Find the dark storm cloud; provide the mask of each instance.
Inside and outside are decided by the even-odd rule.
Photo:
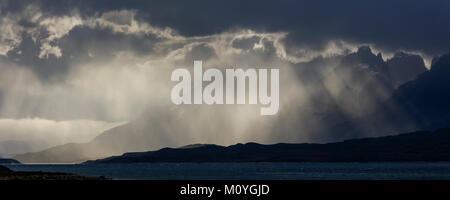
[[[206,61],[212,58],[218,57],[217,56],[213,48],[205,44],[200,44],[192,47],[192,49],[188,52],[186,53],[185,58],[185,63],[192,63],[193,60],[201,60]]]
[[[290,33],[287,44],[292,45],[299,45],[313,49],[321,49],[330,40],[344,40],[357,43],[370,43],[389,50],[403,49],[423,51],[428,54],[437,54],[450,51],[450,11],[450,2],[443,0],[428,1],[410,0],[399,0],[395,1],[387,0],[371,1],[347,0],[341,1],[327,0],[285,1],[242,1],[238,0],[224,1],[170,1],[165,0],[149,1],[121,1],[100,0],[96,1],[40,1],[40,5],[50,13],[61,15],[66,14],[76,9],[83,15],[93,15],[99,12],[124,9],[132,9],[139,10],[137,18],[162,27],[170,26],[184,35],[206,35],[220,32],[237,27],[245,27],[257,30],[278,31],[286,31]],[[19,10],[29,1],[13,1],[8,4],[11,10]]]
[[[44,80],[55,78],[64,78],[59,75],[64,75],[73,63],[87,63],[92,60],[93,56],[97,58],[110,58],[118,51],[131,51],[138,55],[145,54],[152,51],[152,42],[157,40],[148,36],[143,36],[116,34],[107,29],[93,29],[86,27],[75,27],[69,34],[58,41],[58,45],[62,50],[62,56],[59,58],[52,54],[45,58],[39,58],[41,44],[38,42],[34,42],[30,36],[23,36],[22,41],[19,46],[9,52],[7,56],[14,62],[20,65],[29,67]]]
[[[353,118],[372,109],[371,105],[356,110],[352,91],[362,91],[357,81],[347,83],[345,73],[335,74],[333,70],[340,62],[340,57],[356,49],[360,44],[367,44],[381,51],[408,50],[433,56],[450,50],[449,2],[445,1],[381,0],[377,1],[269,1],[265,0],[257,1],[184,1],[158,0],[154,1],[84,0],[38,1],[0,0],[0,117],[11,118],[21,118],[34,117],[55,120],[84,119],[106,121],[126,121],[139,117],[141,112],[150,107],[148,116],[142,118],[143,127],[139,134],[155,133],[155,137],[146,138],[163,146],[170,145],[164,134],[190,137],[185,140],[176,136],[173,140],[181,143],[221,143],[228,144],[245,141],[270,142],[303,142],[357,137],[351,132],[338,136],[329,131],[336,128],[353,130]],[[172,87],[169,76],[175,66],[192,66],[193,59],[204,59],[206,66],[220,67],[235,66],[281,67],[281,97],[279,119],[255,118],[253,107],[219,108],[215,111],[208,107],[173,110],[168,97]],[[190,119],[178,121],[181,112]],[[375,99],[377,94],[368,94]],[[84,132],[73,129],[75,133]]]
[[[259,42],[261,38],[256,36],[254,36],[250,38],[237,39],[233,41],[232,46],[237,49],[240,49],[248,51],[249,50],[253,48],[255,44]]]
[[[61,80],[73,64],[79,64],[88,63],[94,59],[109,59],[115,56],[116,52],[125,51],[133,52],[136,55],[146,55],[150,53],[157,54],[161,52],[155,52],[153,48],[155,42],[162,40],[151,34],[133,34],[119,33],[115,32],[108,27],[104,28],[98,27],[93,28],[81,25],[72,28],[68,34],[54,41],[49,42],[61,49],[61,56],[58,57],[53,54],[49,54],[44,57],[39,57],[41,51],[41,47],[45,40],[42,40],[49,36],[47,31],[41,28],[38,40],[33,40],[32,35],[23,31],[21,35],[22,40],[18,46],[8,52],[6,56],[1,56],[4,60],[8,60],[17,64],[31,68],[38,76],[44,80]],[[37,27],[33,24],[22,20],[19,24],[25,27]]]
[[[431,56],[450,51],[450,2],[443,0],[430,1],[408,0],[353,1],[349,0],[339,1],[330,0],[282,1],[241,1],[237,0],[225,1],[180,1],[166,0],[146,1],[134,0],[128,1],[108,0],[86,1],[53,1],[47,0],[35,1],[17,0],[11,1],[3,0],[0,7],[2,15],[21,12],[30,5],[37,6],[41,9],[44,16],[58,16],[78,14],[83,18],[98,16],[107,11],[128,10],[136,10],[136,19],[160,27],[170,27],[185,36],[201,36],[213,34],[239,28],[248,28],[259,31],[283,31],[290,34],[283,40],[287,52],[295,55],[296,47],[313,50],[323,50],[330,41],[340,40],[356,44],[367,43],[384,50],[395,51],[400,49],[425,53]],[[77,41],[90,41],[94,44],[100,43],[113,49],[124,47],[140,52],[146,53],[150,47],[146,47],[147,43],[135,38],[112,36],[107,31],[97,32],[91,32],[75,29],[71,36]],[[24,58],[32,58],[29,62],[38,63],[41,70],[47,68],[51,71],[59,70],[64,71],[65,67],[52,68],[42,66],[54,63],[64,66],[67,59],[64,53],[80,54],[84,49],[75,48],[77,42],[69,42],[67,37],[65,44],[71,43],[68,50],[61,46],[63,53],[62,61],[50,56],[49,61],[40,61],[32,55],[22,56]],[[113,16],[109,19],[118,24],[126,24],[130,22],[128,18]],[[26,42],[19,51],[34,51],[36,47]],[[119,41],[124,38],[131,41],[127,46],[125,42],[117,42],[111,45],[111,41]],[[25,27],[34,25],[22,19],[21,25]]]
[[[14,62],[20,65],[29,67],[38,75],[43,79],[46,80],[54,78],[61,78],[53,75],[58,75],[65,74],[68,69],[68,64],[70,61],[70,57],[65,54],[59,58],[55,57],[54,55],[50,55],[44,59],[39,58],[38,56],[40,52],[40,42],[34,42],[30,36],[23,35],[21,42],[19,46],[12,50],[8,52],[7,57],[11,59],[13,63]]]
[[[89,53],[97,57],[107,57],[111,56],[116,52],[121,50],[124,51],[131,51],[138,55],[147,54],[153,51],[153,43],[159,40],[152,35],[129,35],[122,33],[115,33],[108,28],[99,29],[99,28],[94,29],[84,26],[78,26],[71,30],[69,34],[61,39],[58,45],[68,53],[74,57],[83,57],[87,59],[89,57]]]
[[[283,47],[287,53],[299,57],[313,58],[319,56],[316,52],[326,48],[329,41],[343,41],[355,44],[368,43],[380,49],[394,51],[398,49],[422,52],[431,56],[450,51],[450,13],[450,3],[446,1],[422,1],[408,0],[390,1],[386,0],[374,1],[288,1],[239,1],[235,0],[225,1],[170,1],[165,0],[147,1],[122,1],[110,0],[84,1],[48,1],[0,0],[0,16],[11,15],[13,20],[16,14],[22,18],[17,23],[26,30],[34,29],[32,33],[21,32],[20,41],[4,58],[21,66],[31,68],[41,79],[46,80],[64,75],[74,66],[79,66],[95,60],[108,60],[120,51],[131,52],[135,55],[150,55],[167,54],[177,50],[186,63],[191,63],[193,59],[216,59],[224,54],[209,43],[208,38],[197,38],[188,36],[207,36],[229,32],[234,35],[243,29],[250,29],[258,33],[275,33],[280,32],[289,34],[283,40]],[[231,47],[242,50],[242,57],[232,57],[238,60],[247,60],[250,64],[256,60],[267,62],[277,56],[289,61],[296,60],[285,57],[274,40],[252,35],[234,39]],[[181,35],[187,37],[175,42],[170,38],[159,38],[153,34],[129,31],[117,32],[112,26],[103,26],[87,25],[88,21],[99,18],[104,19],[118,26],[132,24],[133,20],[161,28],[169,27]],[[32,20],[33,14],[26,15],[30,7],[37,8],[43,19],[54,17],[76,16],[86,21],[77,24],[67,18],[68,24],[62,24],[62,30],[70,26],[66,33],[60,34],[54,39],[48,39],[53,36],[49,28]],[[107,11],[127,12],[105,16]],[[337,48],[345,49],[345,43],[336,42]],[[154,47],[162,40],[166,40],[170,43]],[[47,47],[47,54],[43,54],[43,47]],[[59,29],[61,24],[54,23]]]

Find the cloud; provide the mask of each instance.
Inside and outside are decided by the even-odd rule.
[[[446,25],[449,21],[448,10],[450,6],[449,2],[444,0],[430,1],[416,0],[412,1],[408,0],[391,1],[387,0],[364,2],[352,0],[338,1],[327,0],[313,1],[309,0],[276,2],[265,0],[257,3],[234,0],[220,3],[203,0],[192,2],[185,2],[160,0],[152,1],[129,1],[125,2],[117,1],[64,1],[58,2],[42,0],[38,3],[46,12],[52,15],[64,15],[75,10],[85,17],[93,16],[99,13],[121,10],[135,10],[137,20],[160,27],[170,27],[184,36],[203,36],[219,33],[235,28],[240,28],[271,32],[289,32],[289,45],[312,49],[323,49],[330,41],[341,40],[351,43],[362,43],[373,44],[386,49],[395,50],[400,48],[410,50],[420,50],[427,54],[438,54],[448,50],[450,40],[447,36],[450,30]],[[9,3],[20,8],[26,3],[19,1],[13,1]]]
[[[285,32],[289,33],[284,44],[302,49],[321,50],[326,48],[331,41],[343,41],[347,43],[357,43],[370,44],[386,50],[395,51],[399,49],[422,52],[429,55],[434,55],[449,51],[450,41],[448,37],[450,30],[446,24],[450,23],[447,11],[450,7],[450,2],[443,0],[434,1],[410,0],[391,1],[387,0],[365,2],[349,0],[338,2],[329,0],[313,1],[308,0],[275,2],[271,1],[249,2],[243,2],[235,0],[220,3],[201,0],[193,2],[165,1],[129,1],[125,2],[117,1],[63,1],[57,2],[44,0],[33,3],[35,7],[41,8],[43,15],[62,16],[75,13],[84,19],[98,18],[97,23],[112,26],[117,31],[133,32],[144,29],[149,30],[153,28],[145,28],[143,24],[148,24],[170,32],[174,31],[183,36],[203,36],[215,34],[237,28],[242,29],[251,29],[264,32]],[[7,1],[3,10],[10,12],[18,12],[31,3],[24,1]],[[163,31],[162,35],[168,34]]]
[[[1,55],[5,56],[8,52],[18,46],[22,40],[21,36],[20,32],[21,33],[23,29],[13,20],[7,17],[4,17],[0,19],[0,55]]]
[[[41,45],[41,51],[38,57],[42,59],[44,56],[48,58],[49,54],[53,54],[58,58],[62,56],[61,49],[57,46],[52,46],[51,43],[55,41],[68,34],[71,29],[76,26],[81,25],[82,21],[78,16],[64,16],[62,17],[56,17],[46,18],[39,22],[39,25],[43,27],[47,30],[48,37],[44,38]]]
[[[169,140],[160,134],[162,146],[179,137],[174,133],[185,134],[186,139],[177,143],[189,141],[213,142],[217,135],[208,135],[219,126],[223,132],[219,131],[221,143],[255,140],[262,142],[295,141],[313,141],[317,132],[330,135],[319,118],[330,108],[339,107],[330,97],[319,92],[328,91],[333,96],[333,88],[339,80],[321,77],[331,72],[342,56],[354,51],[363,43],[386,55],[392,55],[398,50],[418,53],[429,58],[446,51],[450,51],[450,31],[448,17],[449,3],[445,1],[377,1],[371,2],[349,1],[266,1],[252,2],[232,1],[222,2],[200,1],[126,1],[34,1],[4,1],[0,7],[0,71],[0,117],[11,120],[38,119],[32,123],[43,124],[51,132],[63,126],[57,123],[84,120],[79,123],[128,121],[140,117],[142,113],[156,111],[150,116],[155,126],[152,130],[168,134]],[[273,118],[253,118],[253,107],[199,108],[175,109],[167,104],[172,84],[169,77],[173,69],[180,67],[192,68],[193,59],[203,59],[206,67],[224,68],[229,67],[283,68],[280,115]],[[181,116],[199,116],[190,122],[177,120]],[[347,119],[348,116],[333,113],[330,119]],[[71,134],[79,128],[66,124]],[[202,128],[205,120],[210,122]]]
[[[252,30],[259,33],[280,33],[274,45],[278,55],[294,63],[309,61],[318,56],[327,57],[347,53],[362,44],[367,44],[387,55],[392,55],[399,50],[419,54],[426,58],[427,64],[431,63],[432,57],[450,50],[446,48],[450,42],[447,36],[450,31],[446,26],[440,26],[448,23],[445,8],[450,6],[447,1],[418,1],[414,3],[399,1],[368,2],[364,3],[351,1],[338,2],[332,1],[311,1],[277,2],[263,1],[257,4],[246,2],[231,1],[219,4],[206,1],[187,2],[155,1],[150,2],[132,1],[125,3],[118,1],[99,1],[55,2],[43,0],[31,3],[24,1],[6,1],[2,14],[8,20],[15,18],[16,23],[2,23],[15,27],[11,38],[5,33],[0,46],[2,54],[14,55],[25,51],[30,45],[20,45],[21,41],[25,41],[23,37],[31,37],[39,50],[36,55],[14,56],[19,60],[33,60],[26,63],[39,66],[34,69],[44,77],[64,74],[74,60],[81,60],[94,56],[115,54],[111,51],[129,50],[138,53],[170,53],[171,49],[154,45],[161,42],[173,43],[173,47],[190,43],[228,32],[235,33],[241,30]],[[253,50],[261,46],[262,38]],[[36,62],[35,56],[42,60]],[[24,27],[28,23],[33,27]],[[82,52],[88,52],[85,56]]]
[[[52,54],[57,58],[61,57],[62,56],[61,49],[57,46],[52,46],[48,43],[45,43],[40,47],[41,51],[38,57],[42,59],[42,58],[46,57],[47,59],[49,55]]]

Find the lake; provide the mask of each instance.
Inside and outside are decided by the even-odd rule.
[[[4,165],[15,171],[32,171],[61,172],[72,173],[95,177],[102,176],[115,179],[135,179],[158,180],[194,180],[198,179],[203,180],[284,180],[409,180],[413,179],[428,180],[450,180],[450,162],[445,162],[433,163],[420,162],[416,163],[225,163],[219,163],[197,164],[188,163],[172,164],[49,164]]]

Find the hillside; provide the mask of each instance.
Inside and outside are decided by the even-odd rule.
[[[239,144],[226,147],[215,145],[205,145],[193,146],[190,148],[165,148],[157,151],[153,151],[137,153],[128,153],[118,156],[87,162],[88,163],[171,163],[194,162],[198,163],[211,162],[368,162],[413,161],[450,161],[450,129],[440,129],[434,132],[429,132],[425,131],[402,134],[395,136],[388,136],[376,138],[355,139],[342,142],[323,144],[284,144],[264,145],[255,143]]]
[[[0,164],[20,164],[20,162],[16,160],[12,159],[2,158],[0,158]]]

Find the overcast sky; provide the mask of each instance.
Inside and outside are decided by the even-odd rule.
[[[132,120],[150,105],[158,105],[170,102],[167,97],[170,90],[168,75],[176,67],[192,65],[193,59],[203,59],[208,66],[221,67],[240,65],[290,66],[297,63],[309,61],[319,56],[330,57],[354,51],[359,45],[370,45],[375,52],[382,52],[385,59],[400,50],[422,55],[428,65],[433,57],[450,51],[450,1],[445,0],[423,1],[414,0],[340,1],[331,0],[291,1],[244,1],[238,0],[220,1],[171,1],[165,0],[147,1],[91,0],[67,1],[46,1],[0,0],[0,121],[0,130],[9,130],[10,126],[22,124],[28,128],[42,127],[46,133],[56,135],[61,126],[66,126],[69,131],[79,132],[82,126],[79,120],[88,120],[87,126],[92,134],[83,135],[82,142],[92,138],[100,131],[117,123]],[[0,140],[21,139],[27,136],[13,137],[9,134],[0,133]],[[293,87],[294,93],[302,90]],[[291,77],[284,80],[298,81]]]

